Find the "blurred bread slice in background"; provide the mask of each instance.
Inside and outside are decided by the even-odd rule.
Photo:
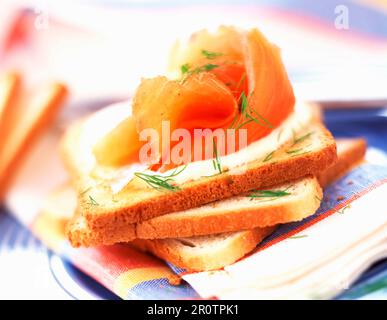
[[[13,178],[16,174],[19,167],[27,153],[39,137],[50,125],[54,120],[64,102],[67,95],[67,89],[65,85],[57,82],[52,82],[33,90],[26,90],[18,88],[20,85],[20,78],[17,74],[5,76],[5,83],[0,89],[2,92],[0,94],[4,103],[1,109],[1,120],[0,143],[1,154],[0,161],[0,204],[4,198],[6,192],[10,186]]]
[[[14,112],[16,108],[17,97],[20,95],[20,75],[15,72],[10,72],[0,76],[0,150],[3,150],[3,145],[9,131],[12,126],[10,125],[10,121],[13,117]]]

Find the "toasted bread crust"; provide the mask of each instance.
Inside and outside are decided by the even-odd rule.
[[[182,250],[176,243],[176,239],[158,239],[154,240],[138,239],[132,242],[132,245],[144,251],[148,251],[163,259],[168,261],[181,268],[191,271],[201,271],[219,269],[238,260],[255,248],[262,239],[274,230],[270,228],[258,228],[234,233],[238,236],[235,236],[232,240],[225,243],[225,248],[219,247],[211,252],[201,250],[196,252],[188,250]],[[352,139],[347,141],[340,139],[338,142],[338,159],[337,163],[319,175],[319,179],[324,179],[325,183],[329,183],[333,181],[337,175],[341,176],[364,156],[365,141],[361,139],[356,140]],[[83,232],[86,230],[79,230],[80,234],[73,239],[73,245],[92,245],[101,244],[103,233],[95,233]],[[106,240],[106,244],[114,243],[114,235]],[[343,143],[347,143],[347,147],[343,148]],[[127,237],[124,232],[121,236]],[[344,167],[343,163],[347,163]]]
[[[343,175],[353,167],[360,163],[364,158],[366,152],[367,144],[365,139],[360,138],[356,139],[340,139],[340,142],[337,146],[338,150],[337,151],[339,155],[339,159],[336,163],[317,175],[318,180],[321,186],[324,187],[335,180],[339,179]]]
[[[233,263],[240,259],[255,248],[265,237],[273,232],[276,227],[268,227],[264,228],[259,228],[238,232],[237,236],[234,235],[231,239],[226,240],[228,244],[218,249],[217,248],[216,253],[212,251],[202,252],[198,254],[189,250],[179,249],[178,239],[143,240],[139,239],[134,240],[131,245],[143,251],[148,251],[159,257],[172,263],[176,266],[191,271],[206,271],[219,269],[225,266]]]
[[[18,73],[11,72],[5,74],[0,77],[0,93],[1,91],[0,100],[0,121],[1,125],[0,146],[2,146],[7,137],[7,135],[12,126],[7,122],[12,119],[12,114],[14,111],[14,103],[16,102],[20,92],[20,87],[21,79]]]
[[[176,265],[189,271],[207,271],[221,268],[234,262],[227,260],[222,251],[216,254],[208,255],[203,255],[201,251],[195,255],[185,250],[180,250],[173,241],[173,239],[164,239],[148,240],[142,239],[133,241],[136,247],[149,252]],[[342,176],[363,159],[366,148],[366,141],[363,139],[340,139],[338,142],[338,160],[335,164],[319,174],[318,178],[325,186]],[[239,259],[255,248],[258,243],[263,240],[256,239],[259,241],[253,247],[253,236],[250,232],[259,231],[264,229],[256,229],[244,231],[245,239],[241,239],[240,246],[230,244],[230,248],[226,254],[236,257],[240,255],[235,261]],[[266,234],[269,234],[273,231],[271,230]]]
[[[187,215],[183,212],[170,215],[166,215],[155,218],[136,224],[131,224],[110,229],[103,228],[91,231],[86,225],[79,214],[75,217],[69,225],[67,231],[68,236],[73,246],[92,246],[102,244],[107,245],[119,242],[127,242],[137,238],[142,239],[154,239],[188,237],[221,233],[252,229],[253,228],[271,226],[281,223],[286,223],[292,221],[298,221],[312,214],[318,209],[322,195],[322,191],[318,183],[316,178],[308,177],[303,179],[299,182],[305,189],[300,196],[291,200],[286,200],[285,204],[277,200],[263,206],[254,206],[253,201],[251,207],[238,210],[228,210],[227,206],[222,210],[215,211],[211,209],[203,215],[197,214]]]
[[[262,228],[292,221],[299,221],[311,215],[319,208],[322,196],[322,190],[316,178],[312,177],[307,177],[294,182],[295,185],[302,185],[303,189],[298,196],[294,196],[290,195],[286,198],[273,199],[269,200],[265,199],[259,205],[259,200],[246,198],[241,200],[252,204],[246,207],[232,207],[232,204],[227,204],[228,199],[221,201],[225,205],[218,209],[214,209],[211,205],[203,206],[197,209],[160,216],[137,224],[136,227],[136,234],[138,238],[149,239],[165,238],[188,237],[251,229],[258,227]]]
[[[106,245],[121,242],[127,242],[137,238],[144,239],[175,238],[198,236],[245,230],[260,227],[272,226],[281,223],[300,220],[312,214],[318,209],[323,194],[316,178],[310,176],[293,182],[289,186],[299,190],[296,196],[272,200],[268,202],[256,200],[252,202],[246,197],[237,197],[249,204],[243,208],[237,207],[231,211],[226,203],[223,208],[221,204],[228,200],[218,201],[221,206],[218,210],[213,210],[211,203],[206,211],[205,206],[199,208],[206,214],[202,215],[193,209],[193,213],[187,215],[187,211],[164,215],[144,222],[115,227],[111,229],[105,228],[90,230],[79,212],[74,217],[68,227],[67,234],[73,246],[92,246],[102,244]],[[285,188],[283,185],[278,188]]]
[[[52,83],[38,92],[40,99],[37,104],[30,107],[34,110],[25,109],[20,117],[14,120],[23,123],[23,127],[17,127],[17,122],[12,125],[18,130],[10,132],[5,145],[2,146],[4,154],[0,166],[0,175],[1,179],[0,186],[0,202],[4,198],[5,194],[12,183],[16,175],[18,167],[21,165],[22,161],[32,146],[43,132],[47,129],[52,122],[62,106],[67,96],[68,91],[66,86],[60,83]],[[31,121],[25,121],[30,119],[34,119]],[[31,103],[28,99],[27,103]]]
[[[319,181],[323,180],[325,184],[332,182],[338,176],[344,175],[346,171],[362,159],[364,155],[365,145],[365,141],[362,139],[350,139],[348,140],[338,139],[338,161],[333,166],[319,174]],[[68,233],[74,246],[79,246],[81,245],[90,246],[103,243],[102,240],[104,237],[105,244],[110,244],[115,242],[115,236],[106,239],[106,233],[104,229],[90,233],[77,229],[70,225],[68,229]],[[138,224],[134,232],[131,224],[127,226],[127,231],[125,231],[125,226],[121,231],[119,237],[122,242],[128,241],[132,240],[134,236],[138,236],[151,237],[156,234],[160,236],[164,236],[168,237],[173,234],[169,232],[183,236],[186,226],[181,228],[179,220],[176,223],[176,231],[166,230],[159,226],[154,228],[153,232],[145,231],[150,233],[142,235],[140,230],[142,224],[147,225],[151,220]],[[224,231],[228,230],[226,219],[223,221],[216,221],[225,227]],[[287,210],[283,209],[282,217],[285,218]],[[198,234],[203,234],[199,228],[196,228]],[[209,227],[205,225],[203,230],[208,230]],[[343,144],[347,144],[347,148],[343,148]],[[255,210],[251,210],[251,214],[254,214]],[[155,220],[163,218],[162,216],[158,218],[155,218]],[[80,217],[72,219],[76,221]],[[71,233],[77,232],[79,233],[75,235]],[[207,221],[210,225],[214,224]],[[167,215],[163,217],[169,217]]]
[[[260,188],[294,180],[309,174],[316,174],[322,171],[336,161],[336,144],[329,131],[322,124],[316,123],[306,130],[312,130],[316,133],[313,139],[318,139],[318,148],[307,153],[291,156],[285,152],[292,142],[282,147],[279,151],[275,161],[266,162],[258,161],[251,162],[243,173],[233,174],[228,172],[212,177],[204,178],[183,184],[180,191],[172,192],[162,192],[152,189],[144,189],[140,192],[122,192],[116,196],[113,202],[113,196],[108,186],[101,183],[95,186],[91,192],[81,195],[79,199],[79,210],[91,230],[111,229],[119,226],[123,226],[143,221],[172,212],[180,211],[199,206],[214,201],[234,196],[253,189]],[[72,139],[77,138],[77,132],[71,133],[65,136],[64,145],[64,154],[65,160],[79,191],[87,189],[90,181],[78,173],[72,155],[73,145],[77,142]],[[90,193],[97,202],[99,206],[90,206]]]
[[[135,227],[134,225],[118,226],[110,228],[106,228],[99,230],[91,230],[85,226],[82,218],[77,212],[74,217],[70,221],[66,227],[66,233],[68,238],[70,242],[73,247],[87,246],[91,247],[101,245],[111,245],[116,243],[127,242],[132,240],[136,238]]]
[[[342,176],[354,166],[361,162],[364,157],[366,150],[366,141],[360,138],[358,139],[340,139],[337,144],[339,158],[337,162],[317,176],[318,181],[315,179],[305,186],[309,193],[304,193],[302,198],[287,201],[287,205],[284,206],[277,202],[261,208],[257,207],[252,207],[248,209],[231,210],[227,212],[227,208],[224,208],[224,213],[214,212],[210,215],[200,214],[196,211],[191,215],[181,214],[169,214],[151,219],[137,224],[136,231],[137,237],[146,239],[163,238],[188,237],[198,235],[217,233],[248,229],[259,227],[263,227],[293,221],[301,220],[317,210],[322,196],[322,191],[319,184],[324,187]]]

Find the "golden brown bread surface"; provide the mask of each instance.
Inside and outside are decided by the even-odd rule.
[[[179,212],[164,215],[141,222],[136,225],[136,238],[148,239],[189,237],[244,230],[260,227],[261,228],[303,219],[311,215],[319,208],[322,196],[322,191],[316,177],[308,176],[297,180],[249,193],[214,202],[209,204]]]
[[[241,258],[256,247],[259,242],[272,231],[272,228],[257,228],[249,230],[226,233],[216,235],[170,239],[159,239],[151,240],[137,239],[131,244],[140,249],[151,252],[161,258],[171,262],[177,266],[192,271],[210,270],[220,268]],[[330,182],[337,176],[343,175],[347,169],[357,163],[364,153],[364,140],[358,139],[343,140],[339,139],[337,142],[338,148],[338,160],[336,164],[327,170],[320,174],[320,179],[325,179],[326,182]],[[61,222],[66,214],[70,219],[76,206],[76,194],[69,184],[54,193],[48,200],[43,213],[50,215],[58,215]],[[78,225],[79,229],[74,231],[79,233],[75,239],[71,239],[76,246],[78,241],[82,241],[78,245],[84,244],[97,245],[105,241],[106,243],[123,242],[125,238],[132,237],[133,228],[110,230],[110,233],[103,234],[90,232],[82,227],[82,222]],[[343,162],[350,166],[342,166]],[[337,175],[330,174],[333,170]],[[64,214],[63,210],[68,212]],[[73,222],[78,220],[73,219]]]
[[[255,248],[263,239],[274,231],[275,227],[266,227],[236,232],[219,234],[210,236],[202,236],[187,238],[165,239],[146,240],[138,239],[134,240],[131,245],[143,251],[148,251],[153,253],[157,256],[170,262],[176,266],[191,271],[203,271],[219,269],[225,266],[233,263],[240,259]]]
[[[125,189],[117,194],[113,194],[109,183],[103,180],[86,176],[80,172],[81,163],[74,156],[77,152],[77,142],[82,130],[80,125],[72,127],[65,137],[63,145],[65,160],[79,193],[79,212],[90,231],[99,233],[103,233],[104,229],[111,230],[115,228],[143,221],[172,212],[180,211],[199,206],[214,201],[237,195],[250,190],[270,186],[297,179],[309,174],[316,174],[331,165],[336,159],[336,144],[330,133],[322,124],[314,123],[300,132],[300,136],[309,132],[314,132],[310,140],[306,139],[296,146],[305,152],[289,154],[289,149],[293,148],[292,140],[275,151],[275,156],[269,161],[257,160],[247,164],[247,169],[242,172],[233,173],[232,170],[212,177],[206,177],[182,184],[180,191],[172,192],[161,192],[152,188],[132,189]],[[70,235],[73,229],[69,228]]]
[[[318,179],[308,177],[279,186],[267,188],[269,190],[287,190],[289,195],[277,198],[271,198],[267,197],[250,199],[245,196],[237,196],[180,212],[168,214],[147,220],[137,224],[136,229],[136,237],[145,239],[162,238],[188,237],[192,236],[249,229],[257,227],[263,227],[293,221],[301,220],[318,210],[322,196],[322,191],[319,185],[324,186],[338,178],[363,159],[366,151],[366,143],[364,139],[340,139],[337,142],[338,160],[335,164],[318,175]],[[255,201],[257,205],[253,205],[251,201]]]
[[[135,228],[135,224],[111,226],[103,228],[99,231],[93,230],[88,227],[83,217],[77,211],[76,213],[69,222],[66,229],[66,233],[69,240],[72,246],[76,247],[85,246],[89,247],[101,245],[111,245],[117,243],[123,242],[127,242],[131,241],[136,238]]]
[[[155,239],[151,240],[139,239],[132,242],[135,247],[141,250],[150,252],[164,260],[168,261],[181,268],[191,271],[207,271],[221,268],[242,258],[257,246],[261,242],[263,238],[270,234],[273,230],[266,228],[257,228],[255,229],[231,233],[226,237],[223,235],[215,235],[211,238],[207,237],[207,243],[203,247],[203,241],[206,237],[204,236],[179,239]],[[343,175],[358,163],[359,163],[364,156],[366,145],[365,139],[340,139],[337,141],[338,151],[338,161],[328,169],[319,174],[319,179],[327,185]]]
[[[67,95],[67,89],[62,83],[51,83],[40,88],[34,92],[22,93],[21,98],[18,97],[16,105],[13,105],[13,110],[5,115],[7,123],[6,132],[1,131],[0,145],[1,149],[0,168],[0,203],[11,184],[23,159],[38,138],[49,126],[60,109]]]
[[[274,227],[267,227],[235,232],[224,233],[216,235],[175,239],[145,240],[138,239],[129,244],[143,251],[149,251],[173,263],[177,266],[193,271],[211,270],[220,268],[236,261],[252,250],[269,234],[276,228]],[[33,226],[35,232],[44,229],[43,234],[50,234],[43,240],[50,248],[55,249],[55,246],[62,243],[61,241],[55,241],[63,232],[65,221],[70,219],[76,207],[76,194],[69,184],[59,188],[50,194],[45,203],[40,214],[45,217],[36,221]],[[81,239],[90,243],[96,240],[94,235],[84,230],[79,230]],[[111,230],[109,241],[119,242],[121,230]],[[98,238],[98,243],[102,240]]]
[[[320,185],[323,187],[335,180],[339,178],[353,167],[360,163],[364,158],[366,152],[367,144],[365,140],[361,138],[354,139],[350,138],[342,138],[338,140],[337,147],[337,151],[339,159],[337,162],[321,173],[317,175]]]
[[[123,242],[132,240],[136,236],[152,237],[152,233],[141,235],[141,229],[148,224],[148,221],[140,222],[135,228],[133,224],[127,225],[127,230],[125,233],[125,227],[121,228],[116,236],[102,230],[99,232],[90,232],[85,223],[81,224],[84,228],[79,228],[77,221],[82,218],[74,218],[68,229],[68,234],[74,246],[91,246],[102,243],[111,244],[115,242],[117,237]],[[360,139],[343,140],[339,139],[337,143],[339,151],[337,163],[320,174],[319,179],[323,179],[327,183],[331,182],[336,178],[343,174],[347,170],[348,166],[343,166],[343,163],[350,165],[358,162],[364,155],[364,140]],[[170,236],[177,233],[184,234],[185,230],[191,231],[188,223],[188,227],[178,228],[182,225],[178,220],[173,234],[171,229],[164,230],[161,228],[154,228],[153,235],[156,231],[158,236],[164,235]],[[290,213],[293,212],[293,219],[297,221],[297,214],[303,215],[303,211],[291,210],[292,205],[288,206],[279,204],[277,207],[279,213],[284,212]],[[265,207],[255,206],[253,202],[250,210],[252,216],[256,212],[263,212]],[[314,194],[311,192],[315,188],[309,188],[310,192],[303,192],[304,196],[310,199],[316,199]],[[298,199],[293,203],[295,210],[304,200]],[[219,223],[227,229],[226,219],[222,221],[216,217],[218,223]],[[168,214],[154,219],[162,219],[169,216]],[[203,229],[208,231],[210,227],[205,226]],[[222,212],[216,211],[220,218]],[[228,213],[228,206],[224,212]],[[202,230],[198,229],[200,235]],[[289,220],[292,217],[288,215]],[[313,182],[309,186],[313,186]],[[289,199],[283,198],[287,201]],[[170,215],[177,215],[175,213]],[[230,201],[229,199],[224,201]]]
[[[158,256],[167,260],[180,267],[193,271],[211,270],[221,268],[228,264],[233,263],[251,251],[269,234],[276,228],[274,227],[262,228],[197,237],[174,239],[146,240],[138,239],[129,244],[138,249],[155,253]],[[40,214],[44,216],[44,219],[39,219],[33,225],[35,233],[44,228],[43,235],[50,231],[50,235],[43,239],[50,248],[55,249],[55,245],[61,244],[61,241],[54,241],[64,232],[63,228],[66,220],[68,221],[73,214],[76,206],[76,194],[70,185],[65,185],[56,190],[48,197]],[[79,232],[74,241],[80,240],[96,246],[102,242],[112,243],[123,242],[121,239],[128,238],[128,231],[130,234],[130,229],[115,229],[103,235],[99,234],[95,234],[86,230],[81,226],[82,222],[78,219],[78,231],[76,225],[74,232]]]
[[[206,235],[245,230],[260,227],[272,226],[281,223],[300,220],[312,214],[318,209],[322,196],[322,191],[315,177],[309,176],[295,181],[264,190],[262,194],[281,192],[285,192],[286,196],[276,197],[251,198],[247,195],[233,197],[195,208],[175,213],[168,214],[135,224],[130,224],[125,226],[119,225],[111,229],[104,229],[101,233],[92,232],[87,226],[83,218],[79,214],[70,222],[68,236],[73,246],[108,244],[131,241],[136,238],[147,239],[192,237],[202,235]],[[74,199],[76,198],[74,191]]]
[[[7,141],[9,138],[15,123],[17,120],[18,112],[20,111],[17,102],[20,98],[21,85],[20,84],[21,80],[19,74],[10,72],[0,76],[0,148],[1,152],[0,163],[0,170],[6,165],[5,161],[6,161],[8,157],[5,153],[5,148]]]
[[[0,76],[0,148],[3,144],[4,140],[6,140],[7,133],[9,132],[12,127],[11,123],[10,123],[13,119],[13,114],[15,109],[14,105],[19,95],[20,87],[20,75],[14,72],[10,72]]]

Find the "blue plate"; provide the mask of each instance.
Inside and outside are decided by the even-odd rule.
[[[66,261],[61,258],[48,249],[35,237],[31,233],[4,210],[1,210],[0,215],[0,284],[0,298],[33,299],[97,299],[119,299],[118,297],[91,278]]]

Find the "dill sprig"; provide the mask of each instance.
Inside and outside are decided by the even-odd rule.
[[[236,124],[238,125],[234,128],[237,130],[249,123],[254,122],[258,124],[258,125],[265,126],[273,129],[273,125],[266,119],[250,106],[250,104],[246,95],[243,91],[238,99],[240,102],[240,119],[239,118],[239,114],[236,115],[232,122],[229,128],[233,128]],[[239,121],[242,120],[242,123]]]
[[[298,148],[300,149],[287,150],[286,153],[289,154],[298,154],[304,150],[304,148]]]
[[[188,72],[190,68],[190,66],[187,62],[185,65],[184,63],[181,67],[181,71],[183,75],[184,74]]]
[[[307,237],[309,235],[297,235],[289,237],[289,239],[298,239]]]
[[[181,173],[188,166],[186,165],[181,169],[179,171],[177,167],[170,175],[166,176],[161,175],[157,174],[149,174],[138,172],[134,173],[135,176],[141,179],[147,183],[150,186],[155,189],[159,190],[163,190],[176,191],[181,189],[177,186],[172,184],[170,184],[174,182],[173,176],[174,177]]]
[[[92,189],[92,187],[89,187],[84,190],[80,192],[80,196],[83,196],[84,195]]]
[[[307,146],[295,149],[289,149],[285,152],[288,154],[292,157],[298,156],[312,152],[311,151],[306,149],[311,146],[311,144],[307,145]],[[300,142],[300,141],[303,141],[313,133],[311,133],[306,135],[305,135],[298,139],[303,139],[299,141],[299,142],[293,143],[291,147],[295,145],[295,144]]]
[[[233,94],[238,93],[239,90],[244,82],[245,82],[246,78],[246,72],[243,72],[242,76],[241,77],[237,83],[234,81],[226,83],[227,86],[230,86],[232,84],[236,84],[236,89],[235,87],[233,91],[232,89]],[[240,99],[239,97],[238,99]]]
[[[239,90],[243,83],[245,82],[246,78],[246,72],[243,72],[243,73],[239,81],[238,82],[236,89],[237,90]]]
[[[206,50],[203,49],[201,52],[206,58],[211,60],[223,55],[223,53],[218,52],[214,52]]]
[[[311,152],[310,150],[306,150],[308,151],[298,152],[300,153],[295,153],[291,154],[291,157],[301,156],[302,155],[307,154]]]
[[[268,153],[263,160],[263,162],[266,162],[271,160],[272,159],[275,152],[276,151],[271,151],[273,152]]]
[[[210,63],[208,63],[201,66],[191,69],[191,66],[188,64],[184,64],[180,67],[183,75],[188,76],[195,74],[198,74],[202,72],[208,72],[214,69],[219,67],[219,65]]]
[[[99,206],[98,202],[91,196],[89,194],[89,200],[88,204],[94,206]]]
[[[250,193],[249,197],[252,199],[257,198],[277,198],[286,196],[291,195],[291,193],[287,191],[294,185],[289,185],[288,187],[282,190],[253,190],[251,195]]]
[[[300,137],[296,138],[294,134],[293,141],[293,145],[291,146],[293,146],[297,144],[302,142],[307,139],[314,134],[313,130],[312,132],[310,132]]]
[[[251,194],[250,193],[249,197],[254,198],[268,198],[281,197],[286,196],[292,194],[288,192],[283,190],[258,190]]]
[[[214,169],[219,171],[219,174],[222,173],[222,169],[220,159],[218,155],[218,152],[216,143],[213,137],[213,150],[215,157],[216,158],[212,160]]]
[[[220,66],[216,64],[207,63],[209,64],[206,64],[202,66],[196,68],[192,70],[192,73],[197,74],[203,72],[207,72],[212,70]]]

